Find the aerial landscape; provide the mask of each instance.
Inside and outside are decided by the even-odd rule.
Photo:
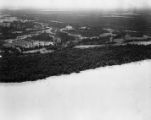
[[[151,0],[0,0],[0,120],[151,120],[151,44]]]
[[[83,70],[106,66],[117,65],[151,58],[151,17],[150,10],[127,10],[89,11],[64,11],[24,9],[22,10],[8,10],[2,9],[0,12],[0,82],[14,82],[31,81],[45,78],[51,76],[74,73],[78,73]]]

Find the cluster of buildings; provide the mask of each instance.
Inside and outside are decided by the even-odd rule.
[[[10,27],[14,29],[15,30],[22,30],[29,31],[34,30],[38,30],[42,28],[42,25],[40,24],[28,21],[26,22],[21,22],[19,19],[18,21],[14,21],[12,22],[6,21],[0,22],[0,26],[3,27],[10,28]]]
[[[9,28],[11,27],[12,28],[15,30],[24,30],[28,31],[33,30],[38,30],[42,28],[43,27],[45,26],[41,23],[36,22],[32,20],[22,19],[18,19],[17,17],[7,16],[3,16],[1,17],[0,18],[0,27]]]
[[[0,22],[0,26],[3,27],[10,27],[11,25],[11,23],[6,21],[2,22]]]
[[[12,22],[19,20],[15,17],[7,16],[2,16],[0,19],[0,26],[5,27],[10,27]]]

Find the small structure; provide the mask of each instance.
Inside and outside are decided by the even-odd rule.
[[[89,28],[85,26],[78,28],[81,30],[88,30]]]
[[[65,30],[74,30],[72,26],[71,25],[67,25],[64,29]]]

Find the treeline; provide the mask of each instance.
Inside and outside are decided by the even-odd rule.
[[[75,72],[79,72],[83,70],[96,68],[102,66],[115,65],[132,62],[147,59],[151,59],[151,45],[147,46],[128,45],[126,46],[109,47],[99,48],[91,48],[83,50],[81,49],[67,48],[62,50],[58,50],[53,53],[49,54],[45,54],[37,55],[39,54],[24,56],[25,55],[17,56],[14,55],[10,56],[3,56],[0,60],[0,81],[3,82],[16,82],[29,81],[33,80],[42,79],[51,76],[63,74],[69,74]]]

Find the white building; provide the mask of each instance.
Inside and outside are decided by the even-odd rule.
[[[73,30],[74,29],[71,25],[67,25],[64,29],[65,30]]]

